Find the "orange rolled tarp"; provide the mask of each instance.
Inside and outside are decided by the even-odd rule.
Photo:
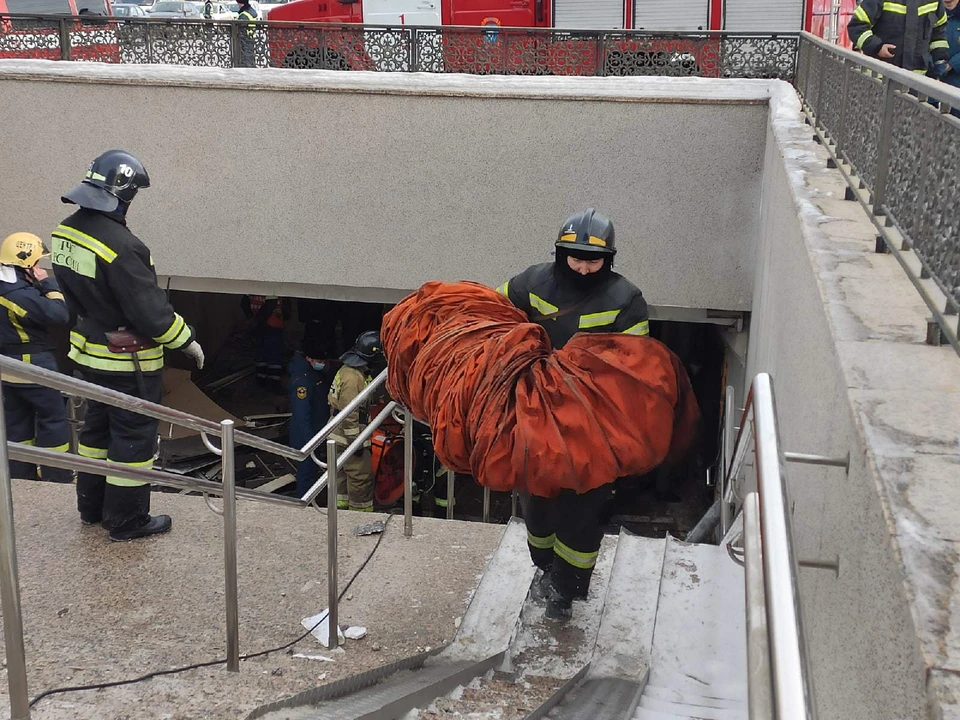
[[[389,367],[387,388],[391,395],[431,426],[436,454],[448,468],[473,475],[482,485],[498,491],[517,489],[550,498],[563,488],[584,492],[623,476],[644,474],[668,458],[678,458],[690,446],[699,414],[689,380],[678,358],[659,341],[646,337],[607,333],[578,334],[561,349],[553,351],[545,329],[533,323],[505,297],[487,287],[473,283],[428,282],[385,315],[381,336]]]

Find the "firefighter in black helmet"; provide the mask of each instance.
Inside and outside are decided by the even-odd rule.
[[[497,289],[504,294],[534,322],[544,327],[555,350],[561,348],[577,333],[621,333],[646,336],[649,332],[648,309],[640,289],[611,269],[616,251],[614,226],[610,220],[592,208],[567,218],[561,228],[555,246],[555,261],[532,266]],[[546,616],[556,619],[569,619],[573,600],[586,597],[603,535],[598,512],[611,493],[613,477],[609,483],[583,494],[564,489],[556,498],[525,497],[524,515],[528,531],[528,546],[533,560],[542,572],[533,589],[547,600]]]
[[[148,174],[139,159],[121,150],[111,150],[95,158],[81,183],[61,197],[63,202],[80,206],[52,233],[52,260],[55,274],[76,324],[71,333],[69,357],[76,362],[85,380],[153,402],[161,402],[164,349],[184,351],[202,369],[204,356],[191,328],[172,308],[157,281],[150,250],[127,228],[126,214],[139,189],[151,186]],[[78,508],[83,524],[101,524],[117,542],[165,532],[171,528],[170,516],[150,516],[150,485],[126,479],[80,472],[77,483]],[[79,454],[134,468],[151,468],[154,455],[159,421],[127,410],[89,401],[79,441]]]

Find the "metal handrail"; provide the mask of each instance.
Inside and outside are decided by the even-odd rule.
[[[960,301],[951,277],[943,277],[931,263],[931,257],[943,255],[941,251],[916,250],[919,238],[904,229],[909,226],[910,218],[898,217],[890,210],[890,176],[893,165],[891,155],[894,144],[895,100],[906,95],[913,95],[922,108],[926,98],[939,103],[940,123],[947,124],[947,133],[955,133],[959,122],[949,114],[951,110],[960,109],[960,91],[952,86],[894,66],[877,59],[833,45],[805,31],[800,39],[801,57],[806,57],[806,63],[798,59],[796,85],[814,129],[815,139],[820,139],[831,160],[848,184],[846,199],[858,201],[870,217],[885,250],[878,244],[878,252],[888,251],[893,255],[931,313],[931,318],[927,323],[927,343],[937,345],[947,341],[960,355],[960,327],[957,323]],[[863,179],[865,167],[856,167],[849,156],[850,144],[844,115],[850,92],[848,78],[851,70],[873,75],[882,97],[872,162],[874,176],[872,184]],[[832,57],[842,68],[843,78],[840,84],[839,119],[835,127],[823,125],[825,72],[821,61],[818,82],[810,86],[811,65],[815,54]],[[920,263],[920,273],[916,272],[908,260],[911,255]],[[936,294],[923,283],[928,279],[937,289]],[[891,226],[899,233],[899,239],[890,233]],[[943,294],[943,307],[938,294]]]
[[[56,389],[67,395],[97,401],[210,435],[221,436],[221,425],[216,422],[129,395],[77,378],[0,355],[0,371],[44,386]],[[293,460],[302,461],[311,458],[319,464],[318,460],[313,456],[316,450],[346,417],[358,409],[374,395],[380,392],[386,381],[388,371],[384,370],[319,431],[298,450],[242,431],[234,431],[235,443],[252,447]],[[318,482],[299,501],[300,505],[308,506],[325,486],[326,473]],[[158,476],[150,481],[182,488],[189,487]],[[250,499],[263,499],[269,494],[247,491],[240,493]],[[60,467],[64,466],[45,459],[43,463]],[[208,492],[213,490],[197,487],[196,489]],[[284,498],[285,503],[292,498]]]
[[[960,90],[949,84],[927,78],[923,75],[906,70],[861,53],[852,51],[839,45],[829,43],[807,31],[800,34],[803,40],[819,47],[835,55],[876,73],[894,79],[897,83],[926,96],[932,97],[948,104],[952,107],[960,108]]]
[[[787,497],[784,456],[780,443],[774,391],[771,376],[763,372],[755,377],[745,403],[733,459],[727,478],[728,483],[738,476],[747,453],[746,448],[752,435],[756,464],[759,516],[758,531],[745,541],[745,564],[752,568],[762,567],[767,646],[763,651],[769,654],[770,673],[764,677],[749,676],[749,682],[770,683],[774,720],[816,720],[815,700],[803,626],[798,584],[798,566],[795,554],[791,518]],[[753,604],[757,602],[756,586],[751,583],[755,578],[747,577],[747,638],[763,636],[756,625],[762,618]],[[754,708],[754,699],[765,694],[755,687],[751,692],[751,718],[771,717]],[[750,662],[750,667],[764,667],[755,657]],[[751,532],[755,526],[750,518]]]
[[[1,394],[0,399],[0,588],[12,720],[28,720],[30,716],[15,540],[12,493],[9,459],[202,492],[206,496],[219,495],[223,497],[223,510],[212,509],[224,519],[224,546],[227,671],[239,672],[239,623],[237,573],[236,498],[301,507],[309,506],[326,485],[332,471],[333,489],[328,494],[328,533],[333,532],[333,541],[328,541],[328,583],[330,595],[328,644],[337,647],[337,609],[336,478],[346,462],[360,450],[384,420],[391,416],[398,407],[392,400],[341,454],[333,439],[328,440],[330,467],[304,497],[299,499],[235,487],[235,441],[302,461],[309,457],[318,462],[313,452],[341,422],[380,389],[387,377],[386,369],[299,451],[246,433],[235,432],[233,420],[223,420],[221,424],[0,355],[0,371],[56,389],[68,395],[86,398],[200,431],[205,445],[222,458],[222,483],[120,464],[8,441]],[[405,502],[405,536],[412,536],[412,416],[407,410],[404,422],[408,447],[404,456]],[[221,448],[215,449],[206,437],[208,433],[221,437]]]
[[[0,372],[60,391],[64,394],[96,401],[193,430],[219,436],[221,432],[220,423],[171,408],[54,371],[26,363],[0,354]],[[305,456],[299,451],[242,431],[235,431],[235,442],[295,460],[302,460]]]

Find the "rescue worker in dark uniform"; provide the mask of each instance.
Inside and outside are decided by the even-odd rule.
[[[328,394],[339,363],[328,359],[329,349],[313,335],[306,335],[302,343],[301,350],[295,353],[288,366],[290,403],[291,413],[289,439],[291,447],[299,449],[327,424],[330,417]],[[319,467],[310,457],[299,464],[296,476],[297,495],[302,497],[318,478]],[[322,456],[325,447],[321,446],[317,451],[318,456]]]
[[[256,26],[255,22],[258,18],[258,11],[250,4],[249,0],[239,0],[238,21],[247,21],[246,26],[241,26],[239,30],[240,62],[240,67],[255,67],[255,44]]]
[[[639,288],[611,269],[616,252],[614,227],[610,220],[592,208],[567,219],[559,232],[554,263],[535,264],[497,289],[528,315],[529,319],[545,328],[554,349],[560,349],[578,332],[647,335],[649,330],[647,305]],[[600,509],[611,495],[614,478],[609,478],[609,483],[582,494],[563,489],[554,499],[527,495],[523,508],[532,560],[542,572],[533,590],[547,599],[546,616],[553,619],[565,619],[571,617],[573,600],[586,597],[603,536],[599,518]]]
[[[172,308],[158,282],[150,251],[127,227],[127,210],[140,188],[150,187],[148,174],[139,159],[121,150],[110,150],[95,159],[82,182],[63,196],[62,202],[78,205],[79,209],[64,220],[52,234],[52,256],[54,270],[76,324],[70,335],[69,357],[78,365],[81,376],[90,382],[156,403],[161,402],[164,349],[184,351],[202,369],[204,356],[191,328]],[[172,524],[169,515],[150,516],[150,484],[114,477],[80,472],[77,481],[78,510],[84,524],[102,523],[113,541],[125,541],[168,531]],[[158,421],[127,410],[88,400],[78,451],[80,455],[135,468],[151,468],[156,447]]]
[[[290,301],[283,298],[255,294],[241,296],[241,308],[247,318],[253,320],[253,331],[255,347],[256,383],[269,387],[274,393],[282,394],[282,376],[284,357],[284,326],[290,315]]]
[[[48,338],[48,326],[65,325],[69,322],[69,314],[55,278],[37,265],[43,254],[43,246],[39,236],[19,231],[5,238],[0,246],[0,349],[3,355],[40,367],[56,371],[58,367]],[[3,400],[8,440],[62,452],[68,452],[70,431],[63,397],[59,391],[10,376],[3,375]],[[10,459],[11,477],[23,479],[37,479],[37,467],[28,463]],[[72,472],[66,469],[40,466],[40,479],[56,482],[72,482]]]
[[[949,54],[946,32],[947,17],[943,0],[905,0],[901,2],[892,2],[881,0],[861,0],[848,24],[847,32],[855,48],[866,54],[910,71],[929,74],[938,77],[945,73]]]

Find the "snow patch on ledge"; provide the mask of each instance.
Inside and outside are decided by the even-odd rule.
[[[167,65],[129,65],[41,60],[0,60],[0,79],[188,86],[289,91],[348,92],[555,99],[580,99],[629,102],[656,101],[684,101],[708,103],[764,103],[770,100],[772,86],[780,82],[767,80],[646,77],[533,77],[361,71],[299,70],[275,68],[226,68]]]

